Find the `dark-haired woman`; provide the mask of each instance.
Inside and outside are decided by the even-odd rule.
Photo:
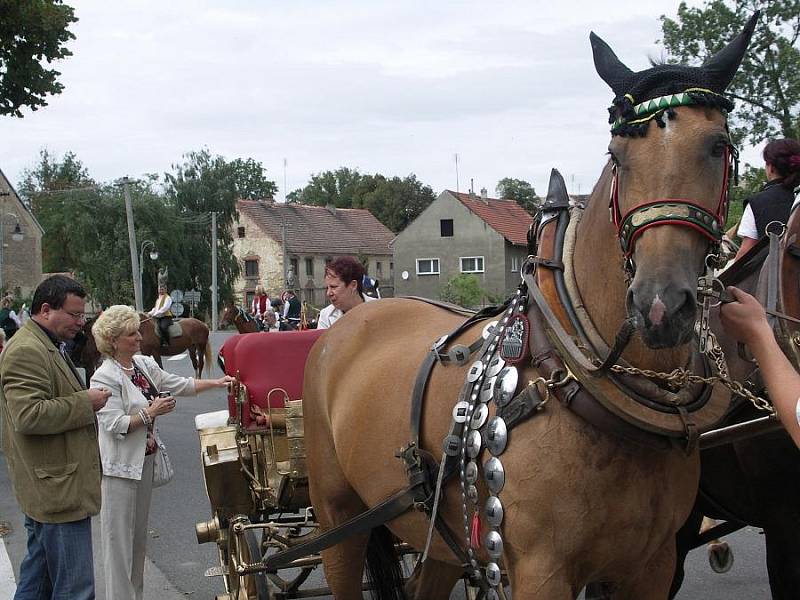
[[[346,256],[337,258],[326,266],[324,279],[326,290],[326,296],[331,303],[320,311],[317,329],[327,329],[345,313],[366,301],[376,300],[364,294],[363,287],[363,279],[366,271],[363,265],[356,258]]]
[[[767,182],[760,192],[748,199],[737,234],[743,239],[736,257],[738,259],[754,246],[758,240],[766,234],[766,227],[770,222],[775,221],[785,224],[789,217],[794,199],[794,190],[800,183],[800,141],[787,138],[770,141],[764,149],[763,154],[766,165]]]

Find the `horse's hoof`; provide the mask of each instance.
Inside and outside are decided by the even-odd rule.
[[[726,573],[732,568],[734,560],[734,555],[727,542],[719,542],[717,543],[709,544],[708,552],[709,563],[713,571],[717,573]]]

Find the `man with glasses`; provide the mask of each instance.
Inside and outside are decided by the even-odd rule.
[[[110,391],[98,389],[87,389],[64,350],[65,342],[74,338],[85,323],[85,291],[77,281],[64,275],[55,275],[44,280],[34,292],[30,318],[9,342],[0,356],[0,419],[3,447],[18,502],[24,514],[27,533],[27,553],[22,562],[15,600],[38,600],[46,598],[69,598],[73,600],[91,600],[95,598],[91,529],[91,516],[99,513],[101,472],[95,412],[104,406]]]

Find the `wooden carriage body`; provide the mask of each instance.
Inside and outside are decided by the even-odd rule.
[[[298,332],[274,332],[236,335],[227,340],[220,351],[219,361],[225,373],[236,379],[228,394],[228,409],[199,415],[196,419],[205,484],[211,507],[212,519],[196,524],[198,543],[216,542],[221,566],[209,569],[205,574],[224,576],[226,593],[217,600],[257,600],[298,597],[295,593],[318,562],[318,557],[310,557],[299,564],[300,574],[288,580],[259,568],[258,563],[268,552],[286,549],[289,540],[313,534],[316,524],[309,504],[303,429],[302,390],[306,357],[323,330],[310,330]]]

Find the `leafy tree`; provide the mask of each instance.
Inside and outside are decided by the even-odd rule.
[[[69,25],[77,21],[72,7],[63,4],[61,0],[0,0],[0,115],[23,116],[19,108],[27,106],[32,110],[48,105],[44,97],[61,93],[63,86],[57,79],[61,72],[45,68],[42,63],[46,60],[48,64],[71,55],[65,44],[76,37],[68,29]]]
[[[527,211],[533,215],[540,203],[540,200],[531,184],[525,180],[510,178],[503,178],[498,183],[496,187],[496,193],[502,198],[514,200]]]
[[[484,294],[484,291],[481,286],[478,277],[472,274],[467,274],[461,273],[451,278],[443,287],[440,294],[441,300],[462,306],[468,308],[472,308],[478,306]]]
[[[728,89],[727,94],[737,100],[737,110],[732,114],[738,126],[733,129],[735,139],[740,140],[747,136],[754,145],[769,137],[780,136],[797,138],[800,133],[800,51],[797,46],[800,29],[800,0],[773,0],[769,2],[754,0],[712,0],[699,7],[689,7],[684,1],[679,5],[676,20],[661,15],[664,48],[670,53],[669,61],[699,64],[719,50],[738,33],[755,10],[761,8],[762,14],[741,67]]]
[[[267,179],[265,170],[262,163],[258,162],[251,158],[245,159],[237,158],[230,163],[237,191],[239,198],[246,199],[255,200],[267,198],[272,198],[278,193],[278,188],[274,181]]]
[[[185,238],[175,243],[180,243],[180,251],[191,259],[185,271],[176,272],[174,280],[172,268],[169,275],[176,285],[179,281],[198,282],[206,290],[211,286],[211,236],[209,232],[211,211],[217,212],[217,255],[219,300],[233,299],[232,285],[240,270],[232,249],[232,226],[236,213],[236,201],[239,194],[237,173],[234,165],[220,156],[212,156],[207,149],[196,152],[190,152],[184,155],[184,162],[173,166],[174,173],[165,174],[166,181],[165,185],[168,201],[176,213],[176,218],[183,223],[186,230]],[[208,294],[204,294],[200,306],[201,311],[210,309]]]
[[[383,175],[363,175],[356,170],[342,167],[334,171],[327,171],[313,176],[306,187],[296,190],[287,196],[287,201],[322,206],[331,204],[339,208],[363,208],[369,210],[377,219],[394,232],[402,230],[436,198],[430,187],[422,184],[413,173],[402,179],[396,176],[390,178]]]
[[[361,205],[372,213],[381,223],[394,232],[398,232],[402,230],[436,199],[431,187],[422,184],[413,173],[402,179],[398,177],[387,178],[382,175],[373,175],[374,189],[364,195],[361,201]]]

